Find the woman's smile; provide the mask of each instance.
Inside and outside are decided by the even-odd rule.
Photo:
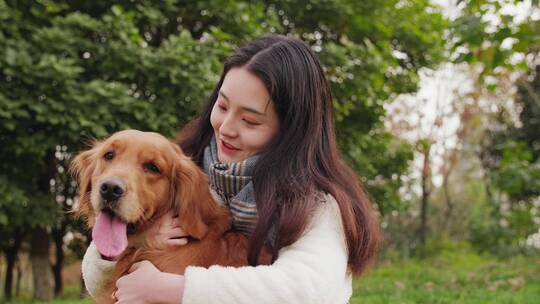
[[[221,139],[220,138],[218,148],[222,154],[223,153],[231,155],[235,153],[242,150],[228,143]]]

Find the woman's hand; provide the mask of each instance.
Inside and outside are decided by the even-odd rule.
[[[112,296],[118,304],[129,303],[168,303],[181,304],[184,287],[184,276],[170,273],[161,272],[150,262],[146,260],[133,264],[126,275],[117,280],[116,285],[117,289]]]
[[[167,245],[172,246],[179,246],[188,244],[187,234],[180,227],[179,217],[175,216],[172,209],[160,218],[147,230],[128,237],[128,247],[140,247],[143,245],[154,247],[163,247]]]

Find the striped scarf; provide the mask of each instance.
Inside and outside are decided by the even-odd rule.
[[[230,209],[233,219],[232,225],[234,229],[249,237],[253,231],[258,218],[257,209],[252,178],[252,172],[259,157],[255,155],[243,161],[235,163],[220,163],[218,159],[216,137],[212,137],[210,144],[205,148],[203,162],[204,171],[208,175],[211,188],[217,193],[223,203]]]

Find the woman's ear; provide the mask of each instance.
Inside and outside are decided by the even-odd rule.
[[[96,141],[91,149],[80,153],[71,161],[69,171],[76,179],[79,185],[79,203],[77,208],[73,212],[78,216],[83,216],[90,217],[93,213],[90,200],[90,194],[92,189],[92,185],[91,181],[93,173],[94,172],[98,155],[98,151],[101,143]]]

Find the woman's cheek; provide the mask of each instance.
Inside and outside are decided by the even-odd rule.
[[[220,115],[221,116],[218,112],[215,107],[214,107],[211,113],[210,120],[210,122],[214,130],[218,130],[221,124],[222,119],[221,119]]]
[[[249,147],[252,152],[252,154],[255,154],[261,151],[269,140],[267,139],[268,135],[263,132],[260,131],[262,130],[252,130],[247,138],[246,137],[247,141]]]

